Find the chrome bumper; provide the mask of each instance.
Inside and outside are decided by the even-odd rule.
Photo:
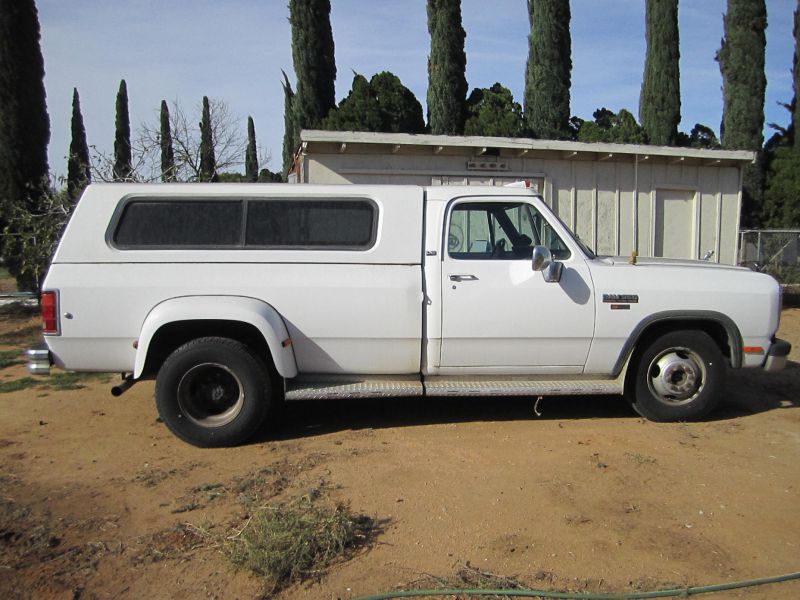
[[[43,344],[26,350],[26,355],[28,358],[28,370],[31,374],[38,375],[50,375],[50,367],[53,363],[51,357],[50,352],[46,345]]]
[[[782,370],[786,365],[791,348],[791,344],[787,341],[776,338],[774,342],[767,353],[763,368],[766,372],[774,372]]]

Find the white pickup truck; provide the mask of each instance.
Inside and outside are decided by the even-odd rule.
[[[781,307],[780,287],[771,277],[745,269],[693,261],[599,257],[577,240],[537,194],[522,188],[461,187],[178,184],[113,184],[89,186],[81,198],[54,256],[42,293],[45,347],[29,350],[30,371],[47,374],[52,364],[71,371],[122,372],[123,382],[112,390],[117,396],[138,380],[156,378],[156,404],[163,421],[179,438],[199,446],[238,445],[259,429],[276,403],[286,400],[365,397],[626,394],[636,412],[656,421],[697,419],[707,413],[721,400],[726,369],[746,367],[775,371],[784,367],[791,345],[775,338]]]

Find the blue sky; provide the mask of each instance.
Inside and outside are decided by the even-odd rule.
[[[203,95],[226,100],[245,132],[247,115],[254,117],[259,145],[273,156],[268,168],[279,170],[283,129],[283,98],[280,69],[284,69],[293,81],[287,0],[38,0],[46,74],[45,80],[52,135],[49,153],[53,172],[64,174],[69,143],[72,88],[79,89],[89,144],[107,152],[113,147],[115,98],[120,79],[127,80],[132,130],[144,122],[156,123],[160,100],[178,100],[186,109],[199,103]],[[626,108],[637,114],[644,59],[644,0],[572,0],[572,113],[587,119],[597,107]],[[424,105],[427,83],[427,57],[430,42],[427,30],[425,0],[332,0],[331,20],[336,48],[337,100],[346,95],[352,81],[352,70],[368,76],[383,70],[393,71]],[[517,101],[522,101],[529,29],[525,0],[462,0],[463,25],[466,31],[467,77],[470,89],[499,82],[511,89]],[[682,130],[688,131],[698,121],[718,131],[722,113],[721,78],[714,56],[720,44],[726,0],[680,0]],[[768,0],[766,121],[786,125],[789,113],[776,103],[792,100],[793,0]]]

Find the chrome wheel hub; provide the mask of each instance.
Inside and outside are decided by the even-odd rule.
[[[697,354],[686,348],[671,348],[656,356],[651,363],[648,372],[648,386],[655,397],[662,402],[669,404],[681,404],[689,402],[701,391],[705,377],[705,367],[703,362]]]

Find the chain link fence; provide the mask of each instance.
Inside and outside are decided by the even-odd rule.
[[[743,230],[739,232],[739,247],[738,264],[773,275],[781,284],[800,284],[800,229],[776,229],[774,230]]]

